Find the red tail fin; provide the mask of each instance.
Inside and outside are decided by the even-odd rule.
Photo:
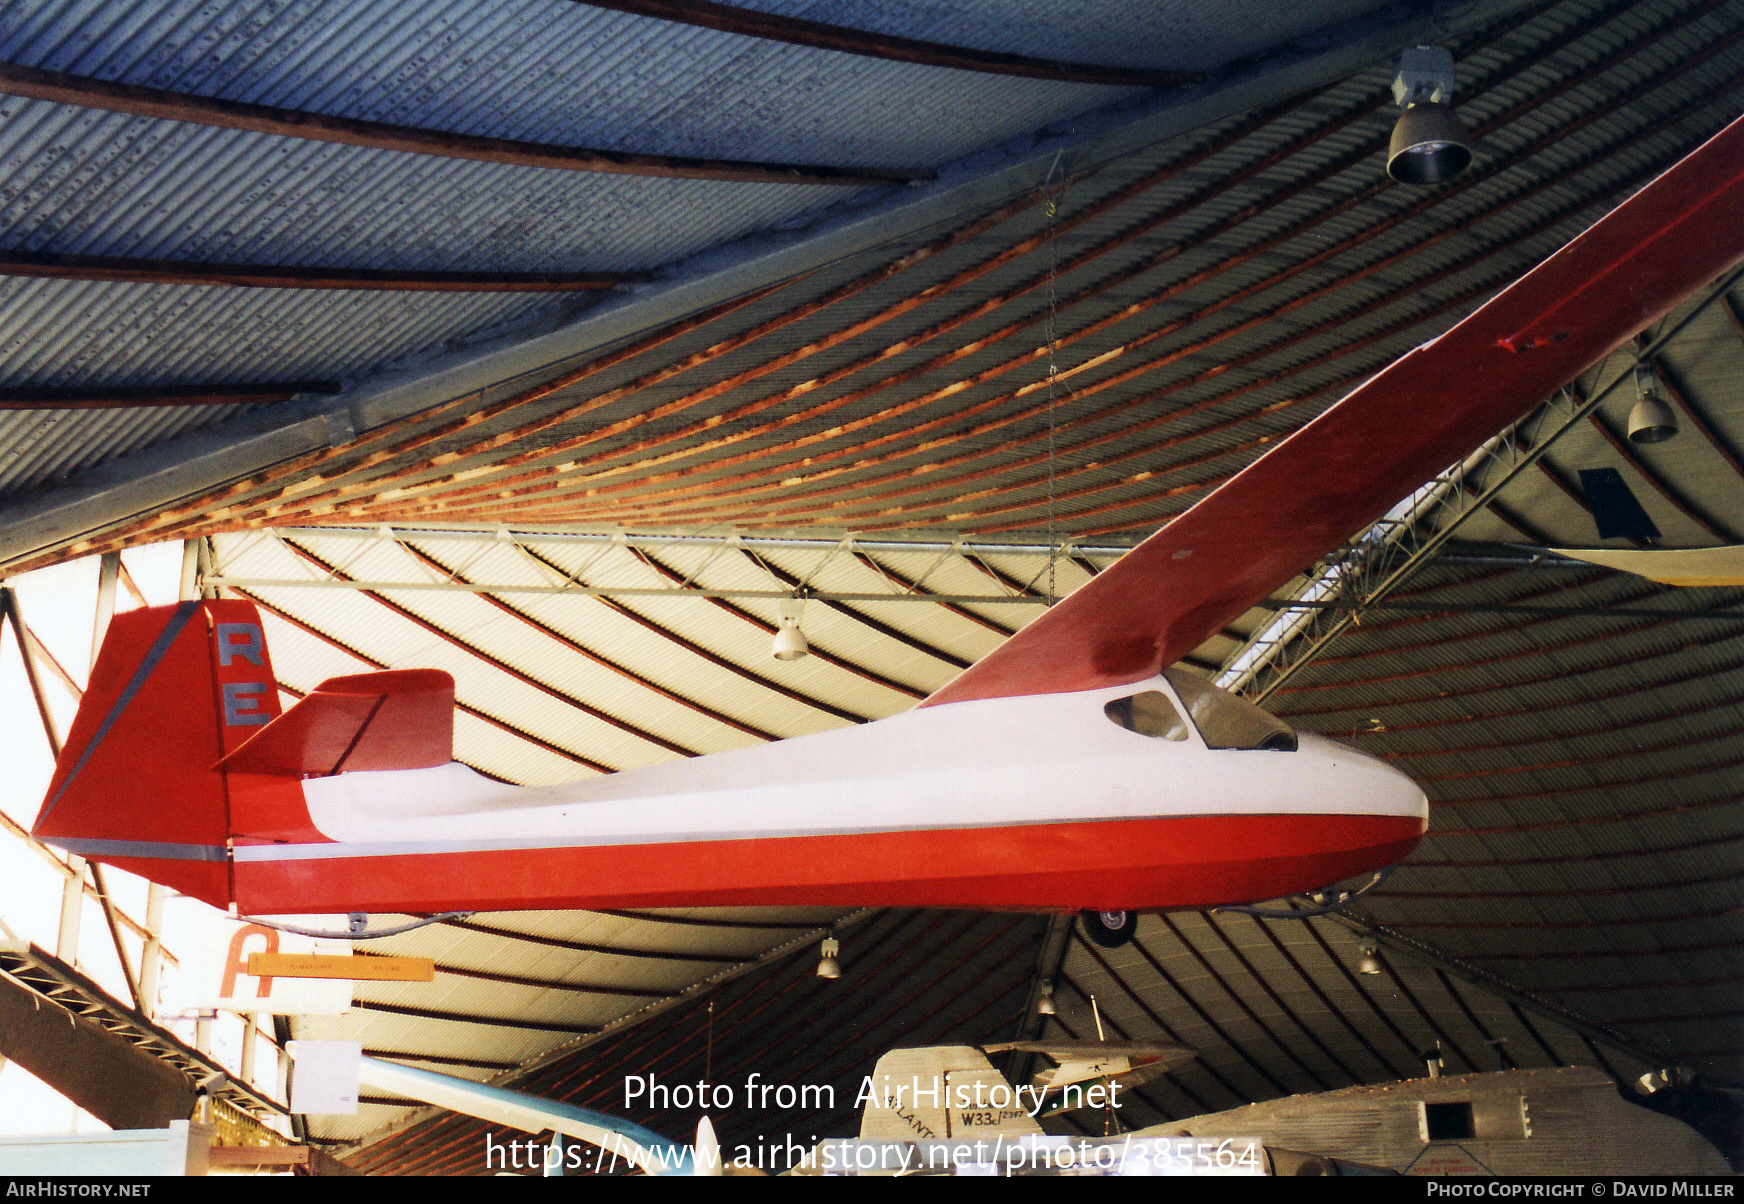
[[[141,875],[222,908],[232,898],[228,840],[231,831],[228,783],[217,762],[279,714],[278,696],[258,612],[251,603],[224,599],[130,612],[114,616],[33,832],[41,840]]]

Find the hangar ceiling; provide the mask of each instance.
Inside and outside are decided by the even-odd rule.
[[[544,782],[857,722],[905,708],[1400,353],[1433,337],[1739,114],[1744,6],[1735,1],[1250,5],[762,3],[761,11],[931,44],[1093,65],[1097,81],[886,59],[563,1],[121,6],[85,0],[0,11],[0,332],[0,562],[10,572],[169,539],[207,538],[207,587],[259,599],[286,692],[365,666],[444,666],[459,681],[458,755],[505,780]],[[1636,357],[1614,354],[1423,500],[1197,650],[1194,665],[1235,681],[1292,721],[1389,757],[1423,783],[1436,807],[1431,839],[1352,915],[1387,951],[1390,981],[1354,976],[1358,934],[1343,922],[1148,916],[1133,949],[1105,955],[1036,917],[758,912],[473,917],[386,942],[439,960],[439,992],[362,984],[353,1017],[297,1021],[297,1036],[351,1036],[375,1050],[590,1102],[639,1066],[729,1065],[847,1082],[896,1042],[1010,1039],[1052,977],[1063,1031],[1086,1036],[1088,998],[1125,1034],[1186,1039],[1202,1058],[1143,1097],[1158,1118],[1409,1073],[1436,1040],[1457,1069],[1591,1062],[1625,1079],[1677,1064],[1724,1088],[1743,1082],[1738,911],[1739,589],[1665,587],[1550,552],[1600,544],[1580,472],[1616,469],[1670,547],[1740,544],[1744,288],[1727,279],[1643,336],[1639,351],[1683,422],[1679,438],[1642,448],[1625,438]],[[1422,41],[1454,50],[1474,170],[1433,190],[1392,186],[1383,171],[1396,53]],[[380,1102],[314,1130],[377,1170],[479,1170],[465,1123]],[[780,596],[803,589],[813,656],[787,666],[767,656]],[[850,954],[842,983],[812,980],[810,951],[835,922]],[[695,1117],[637,1116],[676,1136]]]

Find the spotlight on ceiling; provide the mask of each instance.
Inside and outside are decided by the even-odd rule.
[[[817,977],[831,980],[838,979],[841,973],[838,960],[840,949],[839,942],[833,934],[820,943],[820,960],[816,972]]]
[[[1675,1066],[1652,1070],[1639,1077],[1634,1084],[1636,1091],[1644,1095],[1650,1095],[1668,1089],[1681,1089],[1690,1085],[1693,1076],[1687,1067]]]
[[[1631,443],[1652,444],[1669,440],[1678,433],[1677,419],[1670,406],[1659,397],[1657,377],[1650,363],[1640,362],[1634,367],[1637,400],[1628,418],[1627,433]]]
[[[1384,967],[1379,955],[1377,946],[1371,944],[1360,946],[1360,956],[1357,966],[1358,973],[1366,975],[1377,976],[1384,972]]]
[[[1464,128],[1450,108],[1455,79],[1452,53],[1440,47],[1417,47],[1404,50],[1391,90],[1402,111],[1393,131],[1388,153],[1387,172],[1397,182],[1413,185],[1435,185],[1453,180],[1469,166],[1473,157]]]
[[[1427,1077],[1432,1078],[1439,1078],[1444,1070],[1445,1062],[1442,1051],[1441,1043],[1438,1039],[1433,1047],[1420,1053],[1419,1057],[1425,1062]]]
[[[1044,981],[1040,997],[1037,1003],[1036,1012],[1038,1016],[1047,1017],[1056,1015],[1056,1007],[1054,998],[1052,981]]]
[[[800,618],[803,605],[803,599],[785,599],[778,605],[778,628],[773,641],[772,654],[776,660],[793,661],[805,657],[809,652],[809,644],[800,628]]]

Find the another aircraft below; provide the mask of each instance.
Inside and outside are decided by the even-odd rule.
[[[1105,1137],[1046,1137],[1039,1121],[1043,1108],[1001,1075],[981,1050],[966,1045],[892,1050],[875,1067],[858,1138],[823,1142],[797,1169],[797,1173],[984,1173],[990,1161],[1006,1172],[1325,1175],[1723,1175],[1732,1169],[1713,1145],[1685,1123],[1624,1099],[1611,1077],[1592,1067],[1511,1070],[1412,1079],[1298,1095],[1130,1130],[1117,1126]],[[1062,1072],[1084,1056],[1081,1042],[1067,1042],[1055,1052]],[[1084,1116],[1119,1114],[1119,1100]]]

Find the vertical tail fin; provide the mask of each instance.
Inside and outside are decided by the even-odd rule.
[[[861,1140],[912,1142],[917,1139],[940,1141],[969,1137],[1014,1139],[1025,1136],[1042,1136],[1042,1129],[1025,1104],[1025,1093],[1014,1089],[980,1049],[969,1046],[940,1046],[891,1050],[880,1058],[862,1091],[867,1095],[860,1131]]]
[[[217,762],[279,714],[278,696],[257,609],[245,601],[217,600],[129,612],[114,616],[32,833],[40,840],[141,875],[221,908],[233,899],[228,841],[231,829],[228,783]]]

